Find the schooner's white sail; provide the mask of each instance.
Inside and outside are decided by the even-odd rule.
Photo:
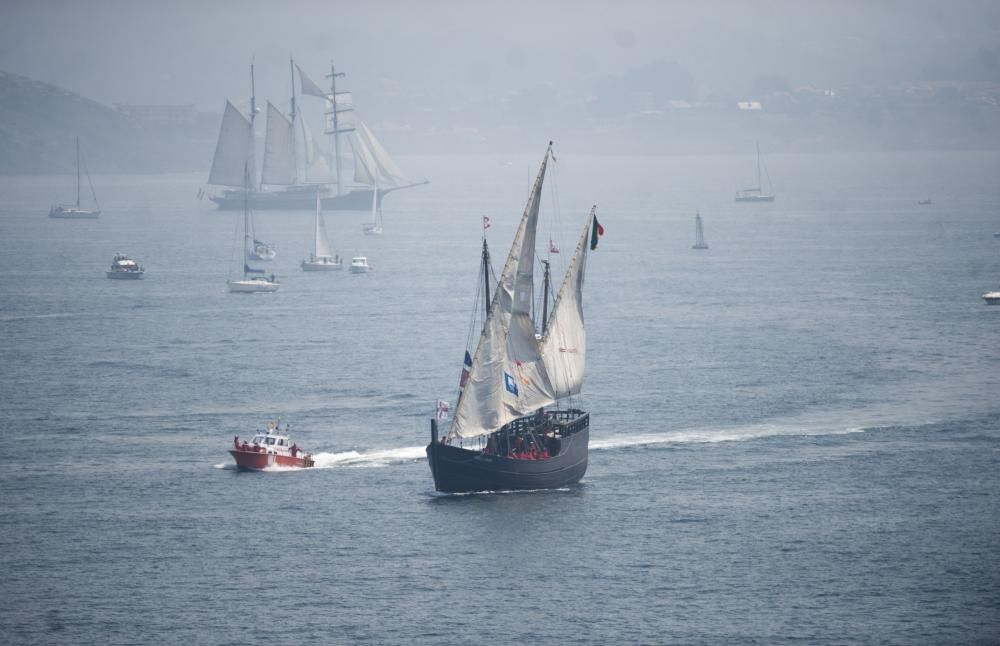
[[[303,130],[304,152],[304,178],[306,182],[336,183],[336,174],[333,168],[333,160],[331,155],[323,150],[320,144],[306,123],[306,119],[299,119]]]
[[[597,207],[592,207],[557,296],[553,311],[547,323],[546,332],[541,342],[545,368],[553,388],[553,394],[557,399],[578,394],[581,390],[584,377],[586,353],[586,333],[583,314],[582,299],[586,261],[589,244],[588,240]]]
[[[354,163],[355,167],[354,180],[359,183],[374,186],[377,178],[379,184],[383,187],[396,187],[405,185],[410,183],[384,148],[364,123],[359,122],[357,127],[352,133],[351,142],[354,153]]]
[[[474,355],[469,378],[459,399],[448,437],[470,438],[494,432],[509,422],[555,402],[556,393],[550,382],[531,315],[535,240],[541,191],[548,158],[548,153],[542,163],[492,300],[490,312]]]
[[[246,168],[255,169],[254,153],[254,136],[252,122],[244,117],[232,103],[227,101],[208,183],[214,185],[240,187],[244,187],[244,173]]]
[[[261,180],[261,184],[271,185],[290,186],[297,183],[295,154],[295,141],[293,124],[268,100],[264,159]]]

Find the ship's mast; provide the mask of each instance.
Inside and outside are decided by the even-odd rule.
[[[759,143],[756,144],[757,164],[757,170],[758,180],[757,187],[758,191],[762,191],[761,172],[760,160]]]
[[[338,108],[337,101],[337,97],[342,94],[345,95],[350,93],[346,92],[338,93],[336,89],[336,78],[346,76],[343,72],[337,73],[334,66],[331,63],[330,74],[326,76],[331,80],[331,97],[332,107],[326,114],[332,118],[332,129],[326,130],[326,134],[332,135],[334,140],[335,160],[335,164],[337,179],[337,194],[341,195],[343,191],[343,184],[341,174],[341,166],[340,143],[339,134],[353,131],[354,127],[340,128],[339,119],[339,114],[343,112],[348,112],[354,109],[350,107],[342,108]]]
[[[295,81],[294,59],[290,57],[290,80],[291,92],[290,107],[291,133],[291,138],[293,145],[293,151],[292,160],[294,169],[293,174],[297,182],[299,178],[298,173],[298,155],[294,152],[295,134],[296,108]]]
[[[543,307],[542,330],[543,335],[547,332],[548,307],[550,284],[550,260],[541,260],[544,267],[543,296]]]
[[[76,153],[77,175],[77,190],[76,207],[79,211],[80,205],[81,193],[80,156],[80,152],[79,135],[76,138]]]
[[[483,269],[485,294],[484,297],[485,311],[484,326],[491,313],[491,305],[490,284],[489,275],[490,263],[488,246],[484,233],[482,256],[482,263]]]
[[[252,58],[250,71],[251,79],[250,119],[251,141],[251,159],[255,159],[255,125],[256,111],[255,86],[254,63],[254,59]],[[256,164],[254,164],[253,172],[256,176]],[[245,170],[248,174],[250,169],[245,166]],[[248,191],[250,184],[245,182]]]

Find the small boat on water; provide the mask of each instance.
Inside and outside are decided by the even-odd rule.
[[[94,219],[98,218],[101,212],[97,200],[96,194],[89,173],[85,170],[93,198],[95,207],[94,209],[85,209],[81,207],[81,162],[79,136],[76,141],[77,183],[77,190],[76,201],[74,205],[58,204],[54,205],[50,208],[49,217],[63,219]]]
[[[550,314],[548,308],[549,288],[548,262],[543,263],[545,272],[543,307],[533,309],[535,246],[542,186],[551,149],[551,142],[542,162],[501,275],[491,295],[489,251],[484,233],[480,271],[484,287],[484,319],[475,353],[466,350],[458,400],[450,427],[441,438],[438,434],[438,419],[431,419],[431,441],[425,448],[436,491],[452,493],[547,489],[565,486],[579,481],[587,470],[590,414],[572,404],[572,397],[581,392],[585,369],[586,341],[582,304],[582,291],[587,252],[595,248],[603,230],[591,208]],[[541,323],[541,334],[536,333],[536,324]]]
[[[227,281],[230,293],[261,293],[276,292],[281,285],[272,273],[268,278],[263,270],[250,267],[248,263],[243,261],[243,278],[231,279]],[[248,256],[251,249],[251,237],[249,229],[250,211],[248,200],[244,200],[243,224],[244,240],[242,247],[244,259]],[[249,165],[246,165],[245,182],[249,186]]]
[[[276,249],[271,244],[254,239],[253,244],[247,255],[249,260],[268,261],[273,260],[277,254]]]
[[[108,279],[142,279],[144,275],[144,267],[134,260],[123,254],[116,254],[113,259],[110,270],[105,272]]]
[[[704,235],[702,218],[699,213],[696,212],[695,227],[696,238],[695,243],[692,247],[692,249],[699,250],[706,250],[709,248]]]
[[[372,266],[369,264],[366,256],[357,256],[352,259],[350,268],[352,273],[360,274],[363,273],[368,273],[372,271]]]
[[[932,205],[933,203],[932,199],[928,198],[926,199],[920,200],[916,203],[919,205]]]
[[[321,198],[317,191],[315,217],[313,231],[313,250],[308,260],[301,261],[301,267],[303,271],[329,271],[342,270],[343,262],[339,255],[334,253],[329,243],[324,222],[321,211]]]
[[[251,440],[240,441],[239,436],[234,437],[233,448],[229,451],[240,470],[263,470],[271,467],[308,468],[315,465],[311,455],[302,451],[290,438],[288,425],[283,432],[277,422],[269,422],[266,431],[256,433]]]
[[[985,293],[982,297],[987,305],[1000,305],[1000,290]]]
[[[774,202],[775,198],[774,190],[770,186],[770,179],[768,174],[769,189],[772,191],[768,193],[763,192],[761,177],[761,171],[760,150],[758,143],[756,147],[757,169],[757,181],[756,186],[738,190],[735,197],[735,202]],[[767,172],[765,167],[765,173]]]

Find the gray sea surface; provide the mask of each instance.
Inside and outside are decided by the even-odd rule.
[[[423,452],[436,399],[454,401],[473,308],[484,214],[497,271],[503,262],[540,156],[431,156],[399,159],[405,170],[432,183],[386,197],[383,236],[362,235],[366,212],[326,212],[331,242],[343,257],[365,253],[376,270],[368,275],[302,273],[298,266],[310,246],[312,212],[258,212],[257,236],[278,246],[276,261],[261,264],[283,283],[277,294],[229,295],[225,281],[237,272],[240,213],[220,212],[197,194],[203,175],[93,177],[103,213],[95,222],[46,218],[50,203],[73,199],[76,177],[0,177],[0,408],[5,449],[0,454],[0,641],[15,644],[255,643],[540,644],[677,643],[687,644],[996,643],[1000,630],[1000,307],[985,307],[980,294],[1000,287],[1000,153],[773,155],[765,160],[778,197],[773,204],[736,204],[732,194],[755,177],[753,156],[583,157],[560,148],[544,199],[539,245],[556,244],[559,277],[592,202],[606,233],[588,261],[585,298],[588,338],[588,380],[576,404],[591,412],[590,469],[581,483],[558,491],[454,496],[436,495]],[[234,435],[247,436],[275,417],[291,425],[297,443],[316,454],[319,469],[239,474],[226,453]],[[108,281],[103,273],[118,251],[147,266],[143,281]],[[693,251],[695,211],[703,216],[709,250]]]

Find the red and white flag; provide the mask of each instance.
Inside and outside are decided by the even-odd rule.
[[[550,237],[549,245],[550,243],[549,252],[553,254],[557,254],[559,253],[559,249],[555,246],[551,238]]]
[[[436,417],[438,421],[443,421],[447,419],[450,407],[448,402],[444,400],[437,400],[436,407]]]

